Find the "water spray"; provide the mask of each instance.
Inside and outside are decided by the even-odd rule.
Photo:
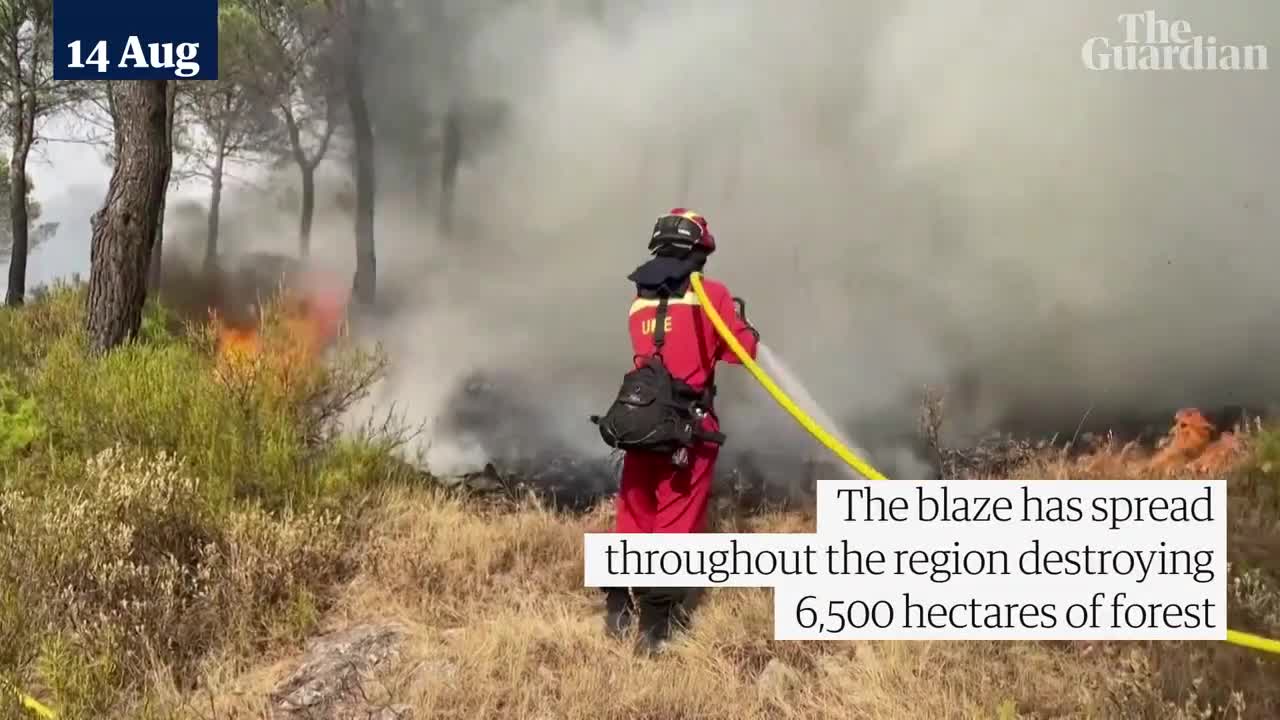
[[[867,479],[888,479],[884,475],[859,457],[844,443],[821,426],[794,402],[748,354],[718,314],[703,287],[700,273],[694,272],[690,277],[692,286],[699,299],[701,306],[718,333],[741,363],[773,398],[784,409],[819,442],[829,449],[861,476]]]
[[[865,458],[868,454],[864,449],[852,442],[835,421],[825,410],[781,356],[763,342],[759,342],[756,357],[758,363],[777,383],[785,391],[802,407],[809,408],[811,414],[821,427],[828,428],[832,435],[843,445],[852,449],[858,455]],[[841,465],[849,477],[861,477],[847,465]]]

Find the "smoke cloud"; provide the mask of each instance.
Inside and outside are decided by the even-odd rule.
[[[510,109],[499,131],[466,161],[458,183],[458,226],[449,238],[432,231],[431,212],[403,182],[413,151],[383,137],[379,196],[379,273],[391,307],[370,327],[391,351],[396,371],[374,400],[440,423],[426,450],[433,465],[447,471],[536,444],[599,457],[604,449],[586,416],[605,409],[630,361],[625,322],[631,290],[624,276],[641,261],[655,215],[672,206],[694,206],[708,217],[721,246],[706,270],[747,300],[748,314],[771,346],[887,473],[900,476],[925,472],[911,444],[921,386],[938,384],[948,392],[947,427],[957,441],[1001,425],[1050,432],[1193,404],[1256,403],[1278,396],[1276,306],[1280,303],[1276,113],[1280,105],[1279,68],[1254,72],[1095,72],[1084,67],[1080,48],[1090,36],[1123,39],[1118,14],[1143,10],[1110,0],[1065,3],[773,0],[600,2],[573,13],[531,5],[423,5],[422,46],[448,37],[452,63],[396,68],[372,99],[386,113],[412,95],[431,108],[453,101],[500,101]],[[819,452],[741,371],[723,369],[720,405],[731,449],[802,454]],[[1160,19],[1183,20],[1221,45],[1269,44],[1280,66],[1280,4],[1150,1]],[[499,388],[506,410],[459,425],[460,386],[479,377]],[[349,221],[320,232],[349,254]]]

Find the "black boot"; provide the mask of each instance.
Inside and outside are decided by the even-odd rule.
[[[661,654],[674,631],[684,627],[687,622],[687,615],[683,609],[684,590],[672,588],[646,588],[637,599],[639,607],[639,626],[640,634],[638,651],[649,656]]]
[[[615,638],[621,638],[631,626],[635,617],[635,605],[628,588],[606,588],[606,597],[605,631],[608,635]]]

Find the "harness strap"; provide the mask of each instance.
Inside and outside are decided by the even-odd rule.
[[[665,323],[668,307],[669,295],[663,293],[660,298],[655,319],[654,342],[655,348],[654,355],[661,358],[661,349],[665,341]]]
[[[661,359],[661,349],[665,341],[665,322],[668,312],[669,296],[666,292],[662,292],[659,297],[658,307],[655,318],[655,327],[653,339],[655,347],[653,355]],[[681,394],[688,397],[692,406],[701,406],[705,410],[709,412],[713,406],[716,393],[714,382],[708,384],[706,388],[700,392],[694,390],[681,381],[677,380],[677,388],[681,389]]]

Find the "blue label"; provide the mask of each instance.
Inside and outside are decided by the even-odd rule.
[[[218,78],[218,0],[56,0],[53,4],[53,77],[59,80],[214,80]]]

